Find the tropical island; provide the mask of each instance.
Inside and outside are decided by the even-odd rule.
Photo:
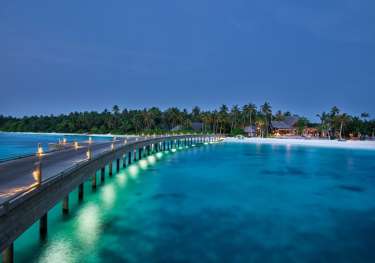
[[[202,110],[197,105],[190,111],[173,107],[164,110],[154,107],[137,110],[133,109],[121,108],[117,105],[113,106],[111,111],[106,109],[101,112],[94,111],[74,112],[68,114],[37,116],[26,116],[20,118],[0,115],[0,130],[10,132],[48,132],[71,133],[109,134],[160,134],[173,132],[186,133],[192,132],[221,134],[231,136],[244,135],[250,137],[273,137],[294,138],[298,137],[336,139],[354,139],[359,140],[374,139],[375,119],[370,119],[369,114],[365,112],[358,116],[353,116],[342,111],[336,106],[332,107],[329,111],[316,114],[320,122],[311,122],[308,118],[286,111],[279,110],[273,113],[271,104],[266,102],[258,107],[254,103],[249,103],[241,107],[237,105],[230,107],[224,104],[214,110]]]

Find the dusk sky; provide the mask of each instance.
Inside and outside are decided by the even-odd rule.
[[[191,109],[195,104],[204,109],[213,109],[223,103],[230,105],[252,102],[258,105],[268,100],[274,110],[288,110],[312,118],[318,113],[336,105],[345,112],[356,114],[366,111],[375,118],[375,0],[300,0],[210,1],[206,0],[172,1],[139,0],[133,1],[35,1],[2,0],[0,6],[0,114],[17,116],[37,114],[66,113],[74,111],[111,109],[112,105],[117,104],[122,108],[139,108],[157,106],[163,109],[172,106]]]

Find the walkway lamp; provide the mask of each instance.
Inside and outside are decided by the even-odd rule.
[[[87,151],[86,154],[88,160],[91,160],[93,155],[91,147],[89,146]]]
[[[63,139],[63,144],[65,145],[67,142],[67,140],[65,136]]]
[[[74,145],[75,150],[78,150],[79,146],[77,140],[76,142],[75,140]]]
[[[90,135],[89,139],[88,143],[89,141],[89,144],[92,144],[92,137]]]
[[[112,143],[111,146],[111,150],[114,151],[115,147],[114,143]]]
[[[42,173],[41,164],[41,160],[38,160],[35,164],[34,170],[33,173],[33,177],[35,180],[38,186],[41,185],[42,179]]]
[[[37,152],[38,159],[39,157],[40,159],[43,154],[43,149],[41,143],[38,143]]]

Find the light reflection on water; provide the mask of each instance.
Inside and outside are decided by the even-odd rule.
[[[144,163],[134,163],[109,180],[94,193],[85,197],[85,202],[67,221],[55,223],[50,232],[48,244],[39,251],[38,258],[29,262],[102,262],[266,262],[359,262],[375,262],[374,238],[375,196],[375,184],[373,174],[375,152],[359,151],[355,153],[346,150],[318,149],[262,145],[234,145],[212,144],[204,147],[197,147],[174,154],[155,154],[144,159]],[[35,251],[28,251],[21,259],[26,259]],[[36,242],[34,237],[27,242]],[[152,173],[158,176],[146,176]]]
[[[109,184],[104,186],[101,193],[103,202],[104,202],[105,208],[109,209],[113,207],[116,197],[115,185],[113,184]]]
[[[152,155],[150,156],[149,157],[148,155],[147,160],[150,165],[154,165],[156,162],[156,157]]]
[[[119,184],[119,186],[123,187],[126,186],[128,178],[128,173],[126,171],[122,171],[116,176],[118,177],[116,177]]]
[[[138,164],[141,169],[147,169],[148,163],[148,161],[144,159],[143,159],[139,161]]]
[[[79,211],[76,220],[77,224],[76,232],[79,239],[82,243],[88,246],[92,245],[96,242],[99,237],[100,233],[100,215],[101,211],[98,205],[93,203],[89,203],[88,205],[84,207]]]
[[[68,263],[73,262],[77,262],[77,258],[74,254],[74,252],[73,245],[71,241],[63,238],[59,238],[51,241],[43,252],[40,258],[39,262],[43,263],[60,262]]]
[[[128,167],[129,174],[132,178],[136,178],[139,172],[139,168],[137,164],[133,164]]]

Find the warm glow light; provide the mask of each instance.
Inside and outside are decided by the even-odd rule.
[[[39,168],[36,168],[33,172],[33,177],[37,184],[41,184],[41,172]]]
[[[111,150],[113,151],[115,148],[115,146],[113,142],[111,145]]]
[[[67,142],[67,140],[64,136],[63,140],[63,144],[66,144]]]
[[[87,159],[91,160],[92,158],[92,150],[90,149],[88,149],[86,153]]]
[[[93,143],[92,142],[92,137],[90,135],[89,140],[89,144]]]
[[[77,150],[79,147],[78,142],[76,140],[74,143],[74,148]]]
[[[43,149],[40,143],[38,144],[37,153],[38,157],[41,157],[43,153]]]

